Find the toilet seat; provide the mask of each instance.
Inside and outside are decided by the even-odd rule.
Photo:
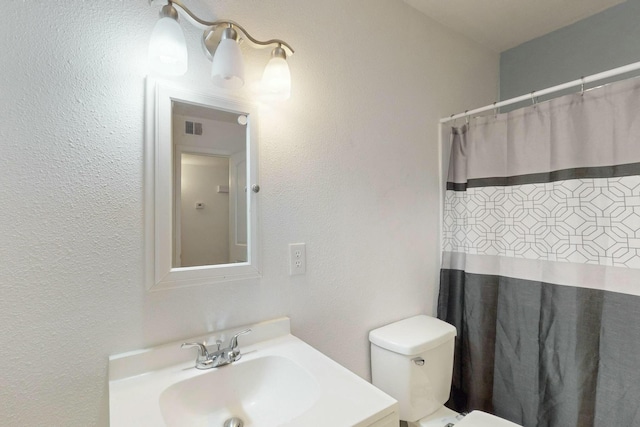
[[[480,411],[473,411],[467,415],[459,422],[455,424],[455,427],[522,427],[517,424],[484,412]]]

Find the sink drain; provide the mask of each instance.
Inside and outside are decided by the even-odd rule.
[[[241,419],[236,417],[231,417],[233,418],[230,418],[224,422],[223,427],[243,427],[244,423]]]

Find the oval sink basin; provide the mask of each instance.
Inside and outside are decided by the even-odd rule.
[[[283,357],[275,356],[266,356],[212,369],[201,375],[190,378],[171,385],[162,392],[159,400],[161,412],[167,426],[222,426],[228,418],[237,417],[243,421],[245,427],[268,427],[281,425],[290,421],[305,412],[317,402],[320,396],[320,387],[317,380],[306,370],[291,360]]]

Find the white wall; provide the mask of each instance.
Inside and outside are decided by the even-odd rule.
[[[143,106],[146,45],[158,12],[145,1],[50,1],[4,2],[0,39],[0,261],[0,419],[3,426],[71,426],[108,425],[107,355],[200,334],[209,330],[290,315],[294,333],[363,377],[369,377],[367,331],[388,322],[433,309],[437,277],[437,118],[495,100],[498,56],[420,16],[399,0],[268,1],[187,1],[202,16],[236,19],[260,38],[280,37],[290,42],[298,51],[290,61],[294,87],[291,101],[279,107],[263,111],[260,148],[263,280],[147,293],[143,283]],[[208,75],[208,62],[200,56],[199,31],[188,30],[191,70],[183,80],[194,82]],[[287,243],[307,242],[307,275],[292,278],[287,275]],[[249,60],[249,79],[258,78],[269,51],[258,51]]]
[[[207,156],[208,161],[203,164],[188,164],[182,163],[181,209],[180,225],[181,249],[181,267],[220,264],[226,264],[230,262],[229,236],[230,232],[229,219],[229,192],[217,192],[218,185],[229,186],[229,158],[223,157]],[[205,207],[197,209],[195,203],[203,203]]]

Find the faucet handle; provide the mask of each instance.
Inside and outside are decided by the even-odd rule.
[[[205,345],[201,343],[182,343],[181,348],[197,347],[198,349],[198,360],[205,359],[209,357],[209,354],[207,349]]]
[[[231,339],[228,347],[231,351],[232,350],[236,349],[238,346],[237,340],[240,335],[248,334],[249,333],[253,331],[250,329],[246,329],[235,334]]]

